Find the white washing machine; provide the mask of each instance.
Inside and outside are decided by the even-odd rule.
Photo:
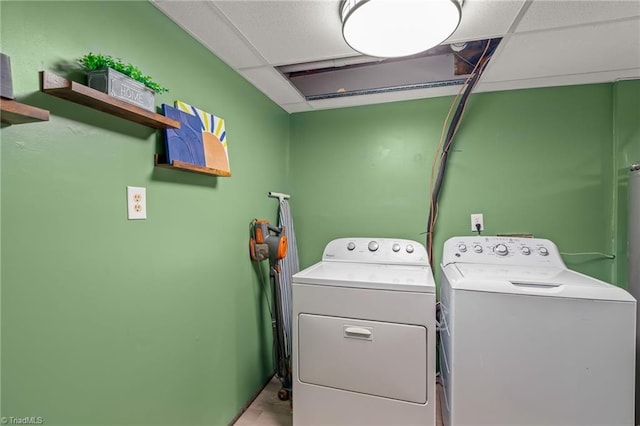
[[[442,265],[440,351],[440,366],[445,393],[444,416],[446,424],[455,426],[470,425],[582,425],[632,425],[634,420],[634,380],[636,300],[623,289],[567,269],[556,246],[550,240],[538,239],[490,237],[459,237],[450,239],[444,245]]]
[[[418,242],[399,239],[373,238],[345,238],[332,241],[325,248],[322,261],[294,275],[292,283],[293,327],[293,422],[294,426],[313,425],[426,425],[435,425],[435,285],[425,248]]]

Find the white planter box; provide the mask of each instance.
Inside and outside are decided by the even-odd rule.
[[[155,112],[155,92],[147,87],[143,84],[111,68],[106,68],[102,69],[89,71],[87,73],[88,86],[121,100],[132,104],[153,112]]]

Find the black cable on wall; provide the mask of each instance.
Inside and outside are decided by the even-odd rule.
[[[430,207],[427,225],[427,237],[426,246],[428,253],[430,265],[433,265],[433,246],[435,226],[437,216],[438,202],[440,195],[445,174],[450,151],[468,99],[470,95],[485,69],[499,41],[488,40],[482,55],[479,58],[476,64],[475,71],[471,77],[466,83],[467,85],[458,103],[454,114],[449,125],[443,145],[437,176],[432,191],[430,201]]]

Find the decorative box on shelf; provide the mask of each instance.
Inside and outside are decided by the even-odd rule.
[[[155,92],[147,87],[143,84],[111,68],[104,68],[87,72],[87,82],[89,87],[98,90],[123,101],[136,105],[150,111],[155,111]]]
[[[122,118],[134,122],[156,129],[175,128],[179,128],[181,123],[128,102],[123,101],[107,94],[91,88],[87,86],[64,78],[46,71],[40,71],[40,90],[47,94],[68,100],[72,102],[90,107]]]

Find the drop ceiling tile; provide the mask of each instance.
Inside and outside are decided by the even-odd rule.
[[[311,61],[329,58],[357,55],[344,41],[341,34],[341,25],[339,15],[339,0],[298,0],[296,1],[219,1],[215,2],[217,8],[231,20],[242,34],[269,63],[279,65]]]
[[[640,79],[640,67],[635,69],[608,71],[601,72],[548,77],[506,81],[488,82],[480,81],[474,90],[476,93],[486,92],[525,89],[543,87],[567,86],[574,85],[610,82],[622,79]]]
[[[531,5],[517,27],[516,32],[530,31],[601,22],[640,16],[640,2],[636,0],[611,1],[607,0],[558,0],[554,1],[542,0],[533,0]]]
[[[505,35],[525,3],[525,0],[465,0],[461,10],[462,16],[460,25],[454,33],[445,43],[451,43],[469,40],[479,40]]]
[[[265,67],[241,70],[239,73],[276,103],[280,105],[284,103],[296,103],[304,101],[302,95],[277,71],[271,67],[267,66]]]
[[[286,111],[291,114],[293,113],[304,112],[312,110],[311,106],[306,102],[301,102],[297,103],[283,104],[280,106]]]
[[[376,104],[417,99],[445,96],[449,96],[457,94],[460,89],[461,85],[449,86],[393,92],[336,98],[313,101],[309,101],[310,106],[315,110],[348,107],[354,106]]]
[[[222,60],[233,68],[258,66],[264,64],[264,60],[257,55],[238,35],[233,29],[208,1],[186,1],[164,0],[151,0],[153,4],[161,11]]]
[[[501,49],[493,58],[483,77],[484,82],[506,81],[600,72],[618,70],[626,70],[640,67],[640,19],[544,31],[539,33],[516,34],[501,42]]]

